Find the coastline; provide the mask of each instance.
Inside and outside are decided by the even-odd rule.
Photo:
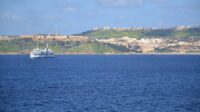
[[[103,54],[95,53],[57,53],[54,55],[200,55],[200,53],[101,53]],[[27,53],[0,53],[0,55],[30,55]]]

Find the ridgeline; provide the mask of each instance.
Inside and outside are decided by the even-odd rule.
[[[119,38],[125,36],[127,36],[131,38],[166,38],[187,38],[189,37],[200,38],[200,27],[179,27],[174,27],[176,28],[162,29],[146,29],[142,28],[138,29],[131,28],[127,29],[113,28],[101,28],[87,31],[79,34],[74,34],[76,35],[80,35],[87,36],[91,38],[105,39],[112,38]]]

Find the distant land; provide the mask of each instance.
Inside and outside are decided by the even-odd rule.
[[[200,27],[180,26],[166,29],[141,28],[115,28],[109,27],[97,28],[78,34],[70,35],[48,34],[42,34],[20,35],[0,35],[0,54],[28,54],[36,45],[38,43],[40,48],[44,48],[46,43],[48,42],[50,47],[55,53],[60,54],[124,54],[147,53],[155,53],[182,54],[188,54],[186,53],[195,54],[200,54]]]
[[[89,31],[84,32],[76,35],[80,35],[87,36],[91,38],[99,38],[97,39],[104,38],[119,38],[125,36],[127,36],[131,38],[167,38],[186,38],[191,37],[196,38],[200,38],[200,27],[181,26],[180,26],[177,27],[169,28],[164,29],[163,27],[162,29],[160,28],[155,29],[151,28],[113,28],[109,27],[99,28],[95,28]]]

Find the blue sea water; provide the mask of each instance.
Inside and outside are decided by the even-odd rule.
[[[55,58],[47,59],[30,59],[28,55],[2,55],[0,58],[0,112],[200,112],[200,56],[196,55],[112,55],[108,56],[98,55],[76,55],[56,56]]]

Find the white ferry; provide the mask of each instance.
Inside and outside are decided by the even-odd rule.
[[[48,48],[48,44],[47,44],[45,49],[39,49],[37,44],[37,47],[30,52],[30,58],[53,58],[55,56],[53,51],[52,50]]]

